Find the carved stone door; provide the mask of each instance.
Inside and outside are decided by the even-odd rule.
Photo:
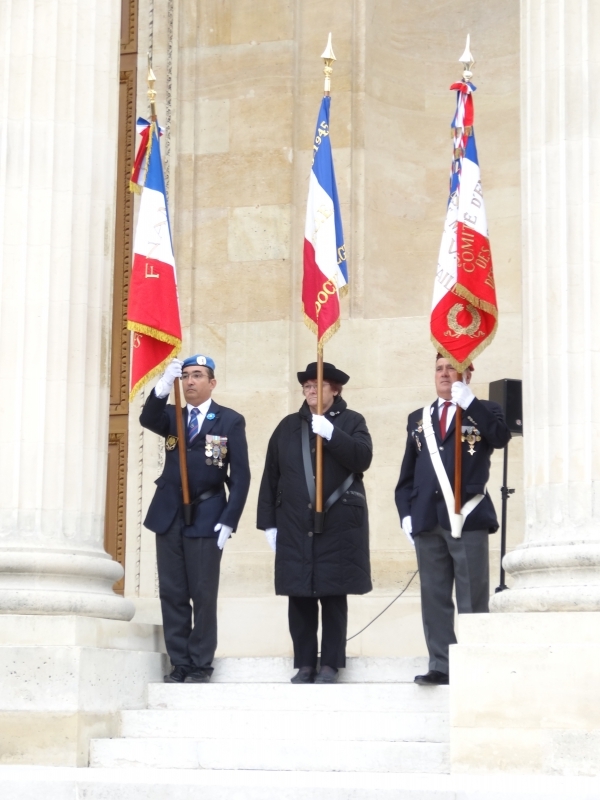
[[[129,191],[129,178],[134,157],[135,137],[137,38],[137,12],[138,0],[122,0],[118,150],[117,192],[116,209],[112,335],[111,344],[110,405],[108,464],[105,527],[105,550],[118,562],[125,566],[125,528],[126,512],[128,403],[129,357],[129,336],[126,326],[127,302],[133,238],[133,197]],[[120,595],[125,590],[122,579],[114,588]]]

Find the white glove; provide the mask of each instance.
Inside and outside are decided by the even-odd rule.
[[[223,550],[225,544],[228,539],[231,535],[233,530],[230,526],[224,525],[220,523],[216,523],[214,530],[218,533],[220,531],[217,543],[219,548],[219,549]]]
[[[265,535],[269,545],[274,553],[276,550],[276,546],[277,528],[270,528],[265,530]]]
[[[412,534],[412,520],[411,516],[407,516],[402,519],[401,524],[402,529],[410,543],[414,548],[414,540]]]
[[[169,395],[177,378],[181,378],[182,374],[182,367],[183,361],[179,359],[174,358],[168,366],[163,374],[160,378],[155,387],[155,394],[157,398],[163,398]]]
[[[312,429],[314,433],[330,441],[334,427],[333,424],[322,415],[316,415],[312,414]]]
[[[452,394],[451,398],[454,403],[460,406],[463,410],[467,409],[475,397],[472,391],[468,385],[460,381],[455,381],[452,385]]]

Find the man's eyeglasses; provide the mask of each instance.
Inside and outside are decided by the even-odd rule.
[[[199,380],[203,378],[208,378],[208,374],[199,372],[195,372],[193,373],[182,373],[182,381],[189,380],[195,380],[193,381]]]

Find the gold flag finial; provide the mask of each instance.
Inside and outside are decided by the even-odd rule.
[[[152,68],[152,58],[150,53],[148,53],[148,70],[147,77],[148,89],[147,94],[150,105],[152,119],[156,119],[156,99],[157,93],[153,86],[157,80]]]
[[[470,51],[470,34],[467,34],[466,44],[465,49],[462,55],[459,59],[459,62],[463,64],[464,68],[463,75],[463,80],[468,83],[472,77],[471,67],[472,68],[475,62],[472,55]]]
[[[336,58],[332,46],[332,36],[330,31],[328,38],[327,45],[321,56],[323,58],[325,66],[323,71],[325,76],[324,85],[324,94],[329,96],[331,89],[331,77],[333,70],[332,65]]]

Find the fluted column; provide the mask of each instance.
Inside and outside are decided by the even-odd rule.
[[[5,0],[0,5],[0,254],[0,355],[2,440],[0,444],[0,613],[67,613],[130,620],[133,604],[113,594],[111,585],[122,576],[122,569],[103,550],[108,411],[110,303],[114,231],[120,0]]]
[[[600,80],[600,41],[595,33],[600,25],[600,5],[584,0],[521,0],[522,159],[522,221],[524,361],[523,370],[526,527],[524,543],[506,557],[505,566],[514,579],[514,588],[494,597],[493,610],[530,611],[600,610],[600,107],[597,88]]]

